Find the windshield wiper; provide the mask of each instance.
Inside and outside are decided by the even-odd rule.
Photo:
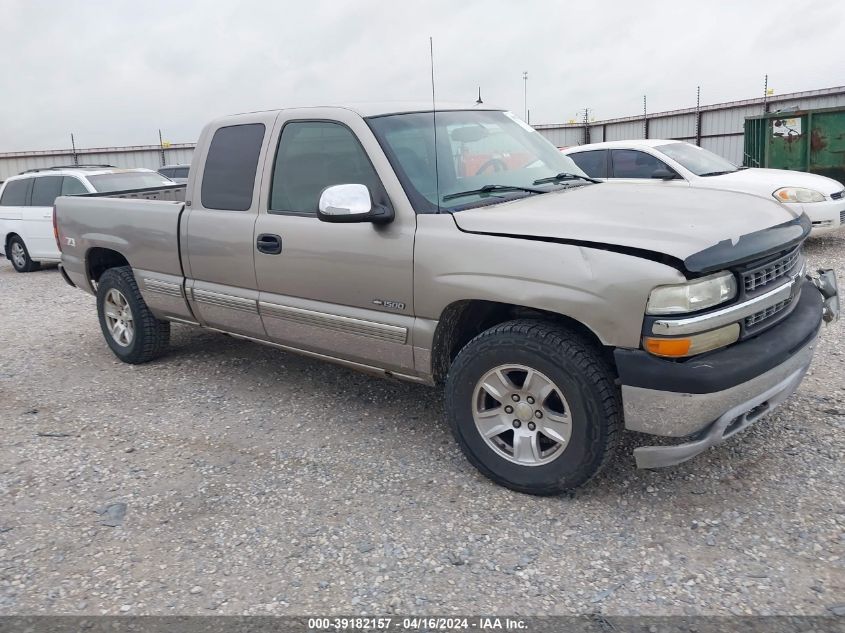
[[[708,172],[699,174],[700,177],[705,177],[722,175],[732,173],[739,170],[735,169],[733,170],[728,170]]]
[[[545,190],[538,189],[529,187],[525,187],[513,185],[487,184],[478,189],[463,191],[450,194],[443,196],[442,200],[445,201],[471,195],[480,195],[495,192],[518,191],[523,191],[531,193],[546,193]]]
[[[594,183],[601,183],[602,181],[585,176],[566,172],[561,172],[554,176],[539,179],[534,181],[532,184],[536,185],[557,182],[567,180],[576,180],[574,179],[582,180]]]

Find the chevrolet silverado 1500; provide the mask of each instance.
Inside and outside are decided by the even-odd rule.
[[[582,485],[610,458],[622,428],[676,440],[634,450],[640,468],[677,464],[730,437],[773,409],[796,389],[810,364],[821,323],[839,315],[836,281],[832,271],[807,272],[801,247],[811,228],[809,220],[775,201],[740,193],[595,184],[568,158],[508,111],[479,108],[371,106],[286,109],[224,117],[206,126],[197,146],[184,202],[59,197],[54,208],[65,280],[96,296],[102,333],[111,350],[126,363],[145,363],[166,351],[171,322],[200,326],[384,375],[445,387],[447,413],[453,433],[468,459],[486,476],[515,490],[550,495]]]

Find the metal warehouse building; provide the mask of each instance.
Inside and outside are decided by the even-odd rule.
[[[738,164],[743,164],[743,141],[745,117],[757,115],[770,111],[835,107],[845,105],[845,86],[702,106],[692,108],[583,123],[551,124],[534,125],[536,129],[560,148],[594,142],[642,138],[663,138],[689,141],[711,150]],[[60,165],[83,164],[108,164],[120,167],[142,167],[157,169],[164,164],[190,164],[195,145],[190,142],[163,147],[159,145],[57,150],[0,153],[0,181],[25,170]]]
[[[845,86],[831,88],[786,94],[703,106],[692,108],[590,122],[586,125],[578,123],[534,125],[536,129],[558,147],[567,147],[605,141],[649,138],[683,140],[697,144],[718,154],[737,164],[743,164],[743,142],[745,117],[783,110],[799,110],[845,106]]]
[[[157,145],[96,148],[86,149],[70,149],[0,153],[0,181],[29,169],[34,169],[60,165],[89,164],[105,164],[121,167],[143,167],[156,170],[164,164],[190,164],[195,145],[192,142],[182,144],[173,144],[164,148]]]

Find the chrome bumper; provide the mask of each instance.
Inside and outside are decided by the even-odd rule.
[[[774,409],[791,395],[799,386],[810,365],[815,345],[815,339],[788,362],[752,380],[721,392],[710,394],[689,394],[663,393],[662,404],[671,408],[673,421],[684,420],[688,426],[706,420],[716,406],[723,411],[712,424],[704,428],[693,441],[671,446],[647,446],[633,449],[637,468],[658,468],[679,464],[722,442],[726,439],[743,430]],[[625,407],[630,403],[626,399]]]

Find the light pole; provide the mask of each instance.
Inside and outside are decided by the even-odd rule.
[[[527,97],[527,90],[528,72],[524,70],[523,74],[524,86],[524,117],[527,122],[528,118]]]

